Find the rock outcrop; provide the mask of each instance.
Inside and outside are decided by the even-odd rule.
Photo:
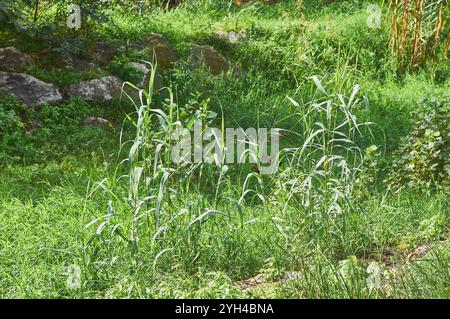
[[[149,62],[157,63],[159,69],[167,69],[171,67],[173,63],[177,60],[177,55],[174,49],[170,43],[162,34],[156,33],[151,33],[142,40],[136,44],[135,43],[132,47],[137,50],[143,52],[148,56]]]
[[[99,79],[95,79],[81,82],[70,86],[65,89],[66,94],[70,97],[79,97],[83,99],[88,102],[97,103],[101,104],[110,101],[115,98],[119,98],[121,96],[123,81],[117,77],[113,76],[108,76]]]
[[[61,102],[63,99],[57,87],[52,84],[44,82],[30,75],[19,73],[0,72],[0,89],[5,89],[9,93],[15,95],[22,103],[32,106],[37,106],[45,104],[55,104]]]
[[[75,55],[69,57],[64,61],[61,63],[63,68],[68,69],[73,69],[79,72],[83,72],[100,71],[100,68],[93,62],[85,58],[80,56]]]
[[[192,63],[193,68],[197,68],[204,64],[209,68],[212,74],[217,75],[222,74],[220,73],[226,72],[232,67],[225,57],[211,46],[205,45],[201,45],[193,44],[192,47],[192,53],[191,57]]]
[[[135,70],[143,74],[141,79],[137,85],[139,88],[144,89],[148,88],[149,83],[151,74],[151,71],[150,66],[142,63],[132,62],[131,65]],[[154,78],[153,87],[155,91],[164,87],[161,75],[157,72],[156,73]]]
[[[27,54],[20,51],[13,47],[7,47],[5,48],[0,48],[0,69],[7,71],[18,72],[22,71],[23,67],[27,67],[34,64],[33,59]]]
[[[106,42],[99,42],[95,43],[91,50],[91,52],[88,52],[88,56],[90,56],[94,63],[101,65],[107,65],[114,57],[117,54],[118,50],[116,46],[110,43]]]

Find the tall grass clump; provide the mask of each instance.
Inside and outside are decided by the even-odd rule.
[[[128,155],[120,164],[112,175],[99,183],[97,189],[102,189],[109,194],[110,199],[104,214],[90,223],[87,227],[96,225],[97,229],[93,239],[99,243],[116,245],[120,242],[125,243],[129,250],[134,265],[139,266],[141,253],[140,248],[145,244],[146,250],[143,254],[152,256],[154,269],[162,255],[170,255],[174,263],[179,262],[188,268],[194,265],[194,261],[199,257],[199,248],[198,242],[202,237],[202,233],[215,230],[203,227],[204,221],[215,215],[228,216],[223,212],[217,210],[219,194],[219,190],[223,183],[228,167],[219,162],[214,155],[210,162],[193,163],[181,160],[186,154],[181,153],[179,162],[173,160],[173,155],[176,151],[174,136],[180,137],[193,128],[194,124],[200,121],[205,128],[217,115],[209,110],[207,100],[199,103],[194,111],[190,106],[177,107],[172,92],[168,87],[159,95],[167,94],[167,98],[159,102],[160,108],[155,107],[153,86],[156,69],[151,65],[152,70],[148,87],[143,90],[128,82],[124,85],[136,91],[125,93],[133,102],[137,100],[135,113],[128,115],[126,120],[132,124],[135,130],[134,138],[121,144],[121,149],[129,148]],[[219,144],[219,135],[212,138]],[[208,189],[200,194],[199,189]],[[218,164],[218,171],[213,164]],[[125,92],[130,91],[124,87]]]
[[[133,264],[137,267],[145,266],[142,258],[152,261],[154,270],[160,266],[167,270],[176,265],[185,271],[191,272],[212,262],[222,270],[248,263],[250,268],[261,264],[267,245],[283,245],[283,250],[271,252],[271,256],[291,252],[285,257],[295,264],[301,250],[318,246],[327,255],[343,258],[357,251],[364,238],[354,238],[355,228],[361,227],[361,215],[363,211],[358,202],[360,194],[368,187],[365,179],[371,172],[365,168],[367,155],[362,145],[362,139],[371,139],[373,123],[358,121],[354,113],[365,104],[358,85],[354,85],[347,96],[340,91],[349,85],[344,75],[335,77],[327,87],[314,75],[304,85],[309,95],[297,103],[293,98],[287,98],[294,109],[288,117],[290,123],[297,123],[295,130],[280,130],[280,134],[292,140],[291,144],[270,160],[279,162],[279,170],[272,175],[263,175],[256,164],[250,171],[242,167],[222,164],[216,157],[199,163],[173,161],[174,142],[172,138],[182,128],[190,130],[198,119],[206,126],[215,120],[216,115],[208,109],[207,103],[199,103],[194,110],[176,105],[171,90],[167,89],[165,101],[154,100],[153,83],[155,71],[152,65],[152,74],[148,88],[142,90],[130,83],[126,84],[138,92],[136,112],[127,117],[135,129],[134,139],[122,144],[122,149],[129,148],[128,155],[117,168],[114,174],[98,184],[98,188],[103,189],[110,199],[103,214],[89,223],[87,227],[97,227],[90,243],[111,246],[113,252],[118,246],[127,247]],[[251,149],[258,149],[254,141],[248,141],[246,156],[250,158],[258,152],[252,153]],[[259,262],[250,258],[244,259],[246,252],[258,254]],[[270,239],[261,237],[270,227],[275,230]],[[223,137],[215,136],[216,143],[224,150]],[[221,125],[224,133],[224,122],[222,118]],[[154,107],[157,102],[161,107]]]
[[[348,96],[338,93],[328,93],[317,76],[313,76],[312,80],[314,93],[310,99],[299,102],[289,98],[295,110],[292,115],[301,127],[300,133],[295,133],[297,140],[301,141],[300,146],[286,148],[281,152],[283,167],[277,179],[277,187],[273,195],[278,203],[282,203],[282,211],[294,210],[298,215],[301,226],[298,236],[303,237],[304,242],[313,242],[324,247],[332,247],[335,252],[344,254],[355,248],[356,243],[348,242],[349,238],[347,234],[351,233],[351,228],[355,226],[354,221],[358,219],[363,212],[358,203],[358,195],[366,181],[361,182],[361,176],[368,172],[365,166],[366,153],[361,141],[361,137],[368,136],[371,140],[373,122],[358,122],[355,114],[356,110],[364,105],[364,99],[359,96],[360,85],[355,85]]]
[[[391,12],[391,44],[393,52],[397,57],[400,69],[406,68],[415,69],[423,65],[428,62],[431,69],[436,61],[444,63],[447,58],[447,53],[450,42],[450,7],[447,0],[391,0],[389,5]]]

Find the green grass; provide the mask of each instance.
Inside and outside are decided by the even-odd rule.
[[[73,177],[48,191],[45,198],[20,200],[4,193],[0,202],[2,225],[0,265],[2,297],[143,297],[236,297],[263,296],[283,298],[294,297],[374,297],[369,292],[350,285],[351,291],[342,290],[344,283],[336,275],[333,268],[338,268],[338,260],[324,255],[320,247],[297,241],[286,244],[282,235],[274,230],[273,217],[280,218],[275,209],[269,211],[248,207],[244,207],[244,222],[254,221],[245,226],[244,231],[238,231],[239,213],[228,206],[219,209],[228,209],[230,217],[218,216],[205,223],[205,233],[193,238],[185,231],[192,217],[180,218],[165,240],[176,243],[175,250],[160,259],[154,268],[154,252],[144,249],[134,256],[129,248],[111,237],[103,243],[88,244],[89,237],[95,233],[95,228],[85,231],[84,227],[98,212],[106,209],[99,204],[106,199],[100,195],[95,199],[86,200],[84,191],[71,183],[80,181]],[[449,272],[444,260],[448,260],[448,241],[434,244],[435,248],[410,265],[405,262],[405,248],[429,241],[434,242],[445,237],[441,224],[430,230],[419,226],[425,221],[441,216],[446,207],[444,194],[420,199],[407,194],[399,198],[392,198],[382,206],[379,198],[371,199],[364,215],[351,223],[354,230],[346,236],[354,248],[343,259],[353,255],[357,256],[362,270],[366,269],[369,259],[384,262],[387,268],[384,278],[391,278],[384,289],[373,293],[391,297],[448,297]],[[255,291],[243,292],[233,285],[234,281],[251,277],[261,273],[275,287],[275,291],[263,286]],[[79,264],[82,270],[83,287],[74,291],[66,289],[66,269],[69,264]],[[308,268],[307,278],[283,282],[284,271],[300,271]],[[288,224],[299,223],[299,212],[292,211],[281,217]],[[142,237],[141,247],[153,247],[151,238]],[[360,285],[365,281],[364,272],[356,279]],[[194,264],[184,262],[199,254]],[[269,258],[273,258],[273,265],[266,265]],[[406,282],[415,282],[413,287]],[[134,265],[135,257],[140,261]],[[412,267],[413,272],[405,270]]]
[[[389,191],[383,179],[389,172],[395,151],[410,130],[410,115],[421,97],[448,96],[450,80],[423,72],[398,74],[388,46],[388,31],[385,24],[379,31],[365,29],[365,1],[342,1],[318,9],[306,0],[302,14],[295,10],[294,0],[274,6],[256,4],[228,10],[224,2],[193,1],[173,11],[153,10],[137,15],[110,9],[112,23],[97,24],[95,28],[98,37],[114,40],[123,45],[129,40],[137,40],[149,32],[161,32],[172,42],[180,58],[171,70],[161,72],[165,83],[173,89],[173,103],[167,91],[147,95],[152,101],[151,106],[166,113],[168,130],[176,128],[176,120],[190,121],[198,109],[205,116],[214,112],[219,116],[208,120],[215,127],[280,127],[289,132],[281,144],[294,150],[286,155],[276,176],[262,176],[252,172],[250,165],[230,166],[228,172],[209,165],[178,167],[166,160],[172,145],[157,123],[163,117],[148,110],[141,113],[141,126],[133,106],[123,100],[94,107],[74,98],[60,105],[31,109],[8,97],[0,97],[0,296],[8,298],[399,298],[448,298],[450,294],[449,251],[449,196],[446,190],[418,193],[405,187],[396,192]],[[115,59],[99,73],[67,72],[41,63],[27,71],[40,78],[63,86],[111,72],[133,82],[138,78],[127,64],[140,56],[135,52],[123,49]],[[214,77],[205,70],[192,71],[189,64],[189,46],[192,42],[213,45],[242,70],[242,76],[237,78],[230,74]],[[0,39],[17,38],[16,47],[37,55],[44,45],[20,35],[0,33]],[[232,45],[215,38],[213,33],[218,30],[246,32],[249,40]],[[353,114],[358,122],[375,122],[371,132],[361,127],[362,134],[356,134],[349,122],[341,129],[336,124]],[[381,286],[377,289],[368,289],[368,265],[375,261],[381,269]],[[359,101],[352,108],[339,107],[338,93],[349,97],[355,84],[360,84]],[[81,288],[67,289],[68,265],[78,265],[81,270]],[[111,120],[113,128],[79,126],[80,121],[87,116],[99,116]],[[305,113],[328,99],[335,105],[331,119],[317,108],[304,118]],[[314,144],[304,144],[317,128],[316,121],[329,128],[317,136]],[[323,96],[309,77],[317,75],[329,96]],[[343,131],[351,142],[331,142],[337,131]],[[334,156],[340,160],[316,166],[322,156]],[[157,153],[162,157],[155,172],[149,158]],[[247,279],[260,278],[261,284],[247,290]],[[378,146],[375,158],[365,151],[372,145]],[[41,124],[29,133],[27,128],[34,120]],[[286,279],[286,272],[295,272],[295,279]],[[141,136],[148,144],[136,145]],[[138,152],[129,154],[134,142]],[[140,166],[144,173],[138,179]]]

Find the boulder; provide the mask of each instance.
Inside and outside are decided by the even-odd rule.
[[[109,76],[98,79],[95,79],[81,82],[70,86],[65,89],[66,94],[70,97],[80,97],[84,100],[88,102],[98,103],[100,104],[111,101],[113,99],[118,98],[121,96],[123,81],[115,76]]]
[[[140,51],[144,53],[148,56],[150,62],[155,63],[156,61],[158,68],[165,69],[170,68],[173,63],[177,60],[177,55],[175,51],[168,40],[161,34],[157,33],[151,33],[145,37],[144,36],[144,40],[132,46],[135,49]]]
[[[141,63],[134,62],[130,63],[130,65],[133,69],[142,74],[142,77],[140,81],[136,85],[141,88],[145,87],[146,85],[146,81],[148,85],[148,83],[149,75],[151,70],[150,69],[148,65]]]
[[[194,44],[192,47],[192,56],[191,54],[192,66],[195,68],[197,68],[204,63],[210,70],[214,75],[217,75],[227,71],[232,67],[230,63],[226,60],[224,56],[212,47],[207,45],[198,45]]]
[[[5,48],[0,48],[0,69],[7,71],[17,71],[15,72],[21,71],[23,67],[32,66],[34,63],[33,59],[27,54],[21,52],[13,47],[7,47]]]
[[[46,104],[55,104],[61,102],[63,99],[57,87],[52,84],[44,82],[30,75],[19,73],[0,72],[0,89],[6,89],[7,92],[16,96],[22,103],[32,106],[36,106]]]
[[[144,89],[148,88],[149,80],[150,82],[151,71],[150,66],[142,63],[132,62],[130,65],[137,71],[143,74],[141,79],[137,85],[138,87]],[[162,82],[162,78],[160,74],[156,72],[154,80],[154,89],[157,90],[161,89],[164,86]]]
[[[93,45],[92,49],[88,54],[92,59],[94,62],[100,65],[105,65],[109,63],[117,53],[118,51],[117,47],[111,43],[105,42],[98,42]]]
[[[130,63],[130,64],[132,68],[144,74],[146,74],[150,72],[150,66],[148,64],[133,62]]]
[[[83,57],[74,55],[68,58],[64,61],[63,68],[68,69],[73,69],[79,72],[83,72],[100,71],[100,68],[94,63]]]

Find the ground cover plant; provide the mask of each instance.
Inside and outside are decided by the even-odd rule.
[[[449,240],[450,132],[449,5],[447,1],[373,1],[353,0],[331,1],[231,1],[227,0],[145,1],[86,1],[80,6],[81,22],[79,30],[66,22],[76,10],[66,10],[74,1],[0,1],[0,50],[11,47],[30,58],[6,60],[6,51],[0,51],[0,289],[1,298],[450,298]],[[52,85],[62,94],[58,102],[29,105],[18,89],[12,90],[10,76],[18,72]],[[172,160],[181,151],[174,137],[191,130],[200,125],[214,151],[201,161]],[[230,148],[223,140],[227,128],[242,129],[245,142],[244,164],[219,160]],[[277,129],[280,150],[272,157],[260,156],[261,145],[249,137],[249,128]],[[80,83],[110,90],[92,96],[77,87]],[[115,93],[106,79],[121,79]],[[276,170],[267,175],[263,164],[276,164]],[[195,153],[196,145],[193,139],[185,146]],[[40,90],[26,88],[29,96]]]

